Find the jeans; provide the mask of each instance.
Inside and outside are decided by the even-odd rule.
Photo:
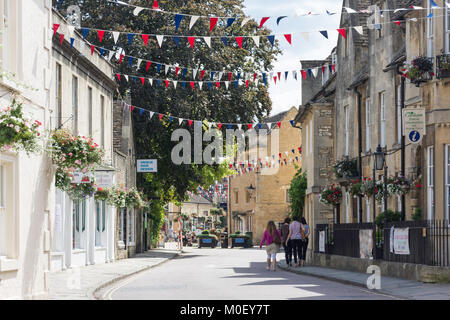
[[[287,246],[285,242],[283,242],[283,246],[285,253],[285,257],[287,265],[290,265],[292,262],[292,245],[291,240],[289,240]]]
[[[294,259],[294,263],[297,264],[298,261],[301,260],[301,254],[302,240],[300,239],[292,239],[289,241],[291,241],[293,252]]]
[[[307,239],[306,237],[303,241],[302,239],[301,252],[301,258],[299,259],[303,260],[306,260],[306,254],[309,241],[308,237]]]

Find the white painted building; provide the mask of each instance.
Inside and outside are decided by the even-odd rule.
[[[58,34],[53,38],[53,46],[51,67],[52,73],[51,95],[52,123],[53,128],[68,128],[74,134],[93,138],[105,151],[104,161],[107,166],[112,167],[113,121],[112,111],[113,103],[113,93],[116,87],[115,83],[111,78],[113,66],[96,52],[92,56],[90,47],[82,44],[82,36],[75,32],[70,35],[68,26],[60,14],[54,11],[53,16],[54,23],[59,24]],[[51,248],[51,271],[57,271],[80,266],[105,263],[114,261],[114,252],[115,208],[108,205],[104,202],[98,202],[92,197],[80,200],[71,200],[67,194],[57,188],[53,207],[55,213],[52,217],[51,222],[53,233]],[[61,46],[59,32],[65,35],[64,41]],[[75,39],[72,49],[70,43],[70,37]]]
[[[53,172],[51,161],[45,153],[27,156],[24,152],[0,152],[0,299],[29,299],[46,298],[48,294],[46,276],[49,269],[49,262],[51,241],[50,230],[50,218],[53,208],[52,204],[53,190],[52,178]],[[0,41],[1,45],[0,52],[1,67],[3,71],[14,73],[14,81],[6,77],[0,77],[0,109],[10,106],[14,93],[23,104],[23,111],[33,119],[41,121],[45,129],[50,129],[50,118],[49,107],[51,75],[51,40],[52,20],[50,0],[0,0],[0,7]],[[21,86],[16,83],[21,83],[32,86],[36,91]]]

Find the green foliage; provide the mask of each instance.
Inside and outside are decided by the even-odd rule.
[[[231,233],[230,238],[245,238],[249,239],[251,238],[250,235],[246,234],[242,234],[239,232],[234,233],[236,234],[232,234]]]
[[[340,186],[338,185],[333,184],[331,185],[326,187],[321,192],[319,201],[324,204],[327,205],[332,206],[336,206],[340,204],[342,199],[342,190]]]
[[[413,221],[421,221],[423,219],[422,214],[422,208],[416,208],[414,211],[414,212],[411,218],[412,218]]]
[[[140,194],[137,190],[136,188],[131,188],[126,194],[125,203],[126,207],[131,208],[142,208],[144,205],[145,204]]]
[[[112,189],[110,188],[99,188],[95,191],[94,196],[95,200],[98,201],[107,201],[112,195]]]
[[[164,205],[162,201],[159,201],[155,200],[157,201],[152,201],[148,206],[149,217],[151,238],[153,243],[156,243],[159,239],[160,232],[162,227],[164,223],[165,214],[164,209]]]
[[[334,171],[336,176],[336,178],[345,178],[358,176],[357,163],[356,159],[352,159],[344,158],[338,161],[337,161],[334,167]]]
[[[303,215],[307,185],[307,181],[306,172],[302,172],[302,170],[300,167],[294,177],[291,181],[290,189],[288,190],[291,201],[291,213],[293,217],[297,216],[298,217],[302,217]]]
[[[204,235],[209,235],[210,234],[209,230],[203,230],[201,234]]]
[[[393,222],[400,221],[401,219],[401,213],[396,211],[388,210],[384,212],[383,212],[376,216],[375,222],[378,227],[382,229],[385,225],[385,222]]]
[[[238,235],[241,234],[241,231],[238,230],[234,233]]]

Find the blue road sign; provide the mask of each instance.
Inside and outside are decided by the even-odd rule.
[[[415,130],[414,130],[409,133],[409,140],[414,143],[419,142],[421,138],[421,136],[419,132]]]

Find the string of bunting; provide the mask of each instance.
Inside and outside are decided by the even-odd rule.
[[[223,20],[224,25],[228,28],[239,21],[241,28],[251,20],[259,20],[259,29],[261,29],[268,20],[277,18],[275,19],[278,26],[281,21],[287,18],[294,18],[301,16],[317,16],[324,15],[331,16],[337,13],[327,9],[323,12],[320,13],[309,10],[303,10],[304,13],[296,14],[292,16],[288,15],[276,16],[270,16],[258,17],[258,19],[254,19],[244,16],[230,16],[224,17],[209,15],[196,15],[165,11],[160,8],[157,0],[154,0],[153,7],[143,7],[116,0],[105,0],[108,2],[130,7],[133,8],[133,15],[138,16],[143,10],[151,11],[174,16],[174,22],[175,28],[177,31],[183,19],[189,19],[189,31],[199,19],[208,19],[210,23],[209,26],[209,32],[212,32],[218,24],[219,20]],[[395,12],[413,10],[427,10],[427,8],[410,5],[409,7],[393,9],[384,9],[380,10],[381,14],[384,12]],[[356,14],[370,14],[375,12],[369,9],[355,10],[349,7],[342,7],[346,10],[339,13]],[[445,7],[440,7],[434,0],[430,0],[430,7],[433,9],[445,9]],[[450,3],[446,2],[446,6],[450,8]],[[62,4],[62,0],[58,1]]]
[[[192,120],[164,114],[137,107],[129,104],[125,101],[121,101],[122,107],[125,112],[134,112],[134,110],[139,111],[139,115],[143,117],[144,113],[148,114],[148,119],[151,120],[155,115],[161,121],[165,119],[169,120],[169,124],[177,120],[180,127],[185,121],[189,126],[190,129],[194,123],[196,126],[203,128],[203,125],[205,122],[210,130],[213,126],[220,130],[223,128],[232,129],[235,125],[240,131],[243,127],[247,127],[248,131],[254,128],[262,129],[263,125],[267,127],[268,130],[278,127],[280,130],[283,123],[288,122],[294,127],[294,120],[280,121],[276,122],[258,123],[232,123],[216,122],[212,122],[205,120],[201,121],[199,120]]]

